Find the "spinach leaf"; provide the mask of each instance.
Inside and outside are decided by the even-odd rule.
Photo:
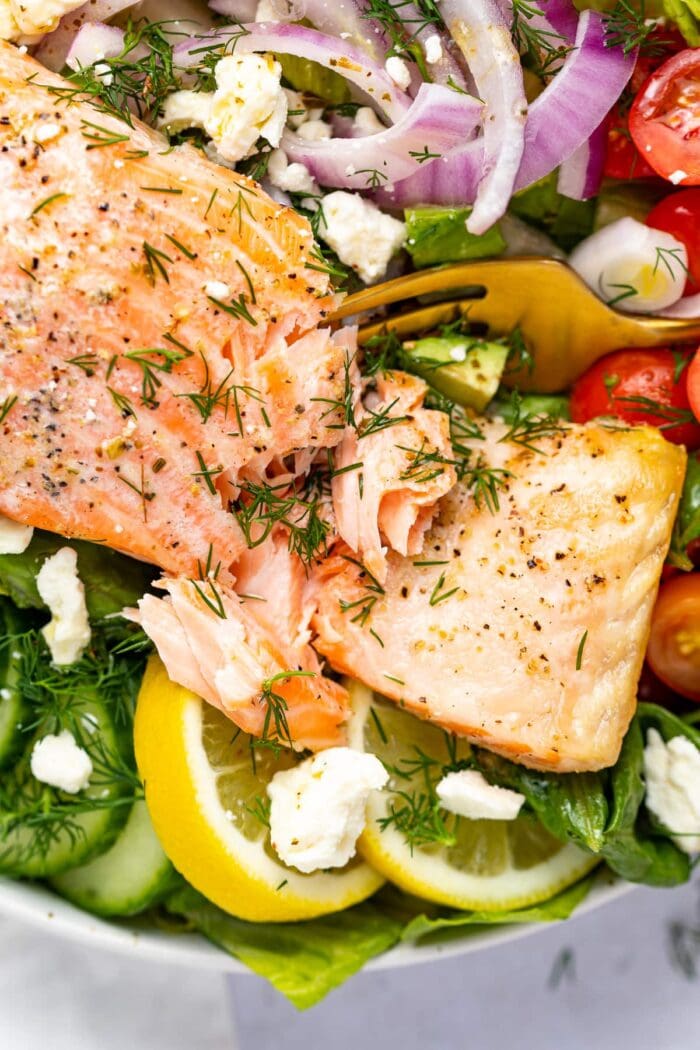
[[[402,924],[382,911],[373,901],[364,902],[344,911],[305,922],[287,923],[254,923],[241,920],[222,911],[189,886],[170,897],[166,905],[168,911],[185,918],[203,935],[237,958],[257,974],[267,979],[299,1009],[311,1007],[375,956],[391,948],[401,937]]]
[[[639,714],[633,721],[624,741],[620,756],[610,775],[611,811],[602,853],[612,870],[629,881],[659,886],[671,886],[687,881],[690,873],[690,859],[667,836],[654,832],[642,806],[645,790],[643,778],[643,759],[644,741]]]
[[[78,557],[78,572],[85,586],[87,607],[91,620],[100,620],[136,602],[149,587],[157,571],[154,567],[146,565],[103,546],[78,540],[68,540],[58,535],[36,530],[28,549],[22,554],[0,555],[0,593],[9,597],[19,608],[43,608],[43,603],[36,586],[36,577],[44,561],[62,547],[69,546],[76,550]]]
[[[525,796],[528,804],[546,828],[558,839],[571,842],[598,854],[602,849],[608,815],[608,802],[605,790],[605,775],[597,773],[552,774],[530,770],[486,751],[475,749],[475,764],[490,781],[520,792]]]
[[[696,454],[689,457],[687,464],[684,486],[676,519],[668,559],[671,564],[685,571],[691,571],[694,563],[688,558],[687,549],[689,544],[700,537],[700,457]]]

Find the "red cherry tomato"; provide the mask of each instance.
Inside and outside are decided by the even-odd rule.
[[[693,573],[675,577],[662,586],[653,612],[651,630],[646,656],[648,664],[659,679],[676,692],[692,700],[700,701],[700,573]]]
[[[653,31],[649,39],[653,44],[651,51],[639,56],[626,92],[610,113],[607,124],[607,143],[603,174],[608,177],[626,180],[653,177],[658,174],[646,161],[633,141],[628,126],[628,118],[630,102],[656,67],[669,55],[685,48],[685,42],[681,34],[673,27]]]
[[[689,189],[668,195],[654,207],[647,217],[646,225],[669,233],[686,246],[688,256],[688,278],[686,282],[685,295],[700,292],[700,189]]]
[[[635,144],[644,158],[658,174],[678,185],[700,185],[700,49],[685,49],[667,60],[652,73],[636,96],[629,115],[629,129]]]
[[[700,420],[700,352],[696,352],[694,357],[687,370],[686,381],[686,389],[690,406],[696,418]]]
[[[659,427],[668,440],[695,449],[700,447],[700,424],[692,419],[686,381],[687,368],[682,368],[683,362],[668,349],[626,349],[609,354],[598,361],[579,378],[573,388],[571,400],[571,417],[574,422],[584,422],[600,416],[614,416],[634,425],[646,424]],[[700,401],[700,371],[698,397]]]

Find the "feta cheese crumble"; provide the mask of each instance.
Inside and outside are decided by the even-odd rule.
[[[298,129],[298,136],[307,141],[317,142],[329,140],[332,136],[332,128],[327,122],[321,119],[307,119]]]
[[[646,796],[645,801],[647,808],[672,835],[673,840],[680,849],[689,854],[700,852],[700,750],[686,737],[678,735],[666,743],[656,729],[650,729],[647,734],[647,744],[644,751],[644,774],[646,785]]]
[[[70,732],[64,729],[60,734],[46,736],[37,741],[32,751],[30,762],[32,775],[41,782],[60,789],[67,793],[75,794],[87,788],[93,769],[92,762],[88,753],[78,745]]]
[[[337,254],[341,261],[353,268],[365,283],[372,283],[385,275],[391,257],[404,245],[406,230],[404,223],[382,212],[376,205],[357,194],[341,191],[335,191],[325,196],[323,202],[324,221],[320,224],[319,235]]]
[[[303,873],[343,866],[355,855],[357,839],[364,828],[366,804],[371,791],[382,788],[388,780],[388,775],[381,762],[374,756],[343,747],[334,747],[312,756],[291,769],[276,773],[268,786],[268,794],[271,800],[270,827],[272,845],[284,863],[295,867]]]
[[[357,109],[353,123],[353,134],[358,137],[363,137],[380,133],[387,130],[373,109],[367,106],[364,106]]]
[[[686,171],[679,169],[676,170],[668,176],[668,180],[675,185],[679,185],[685,179],[688,177]]]
[[[33,527],[23,525],[5,516],[0,513],[0,554],[21,554],[27,549],[31,541],[33,533]]]
[[[442,806],[453,813],[474,820],[512,820],[517,817],[525,800],[525,796],[517,792],[489,784],[483,774],[474,770],[463,770],[449,773],[436,785],[436,792]]]
[[[403,90],[407,90],[410,84],[411,78],[410,70],[405,61],[396,55],[392,55],[386,60],[385,67],[387,73],[397,86]]]
[[[90,640],[91,635],[85,598],[85,590],[77,571],[77,554],[71,547],[64,547],[45,560],[36,578],[37,588],[42,599],[52,614],[51,620],[42,630],[50,650],[54,664],[61,666],[73,664],[79,659]]]
[[[14,41],[24,37],[34,38],[54,30],[64,15],[84,5],[82,0],[0,0],[0,39]]]
[[[433,34],[426,39],[424,43],[424,49],[426,62],[431,65],[440,62],[443,56],[442,44],[439,35]]]
[[[282,66],[270,55],[238,55],[225,56],[216,64],[214,72],[217,88],[215,92],[177,91],[166,99],[159,124],[172,133],[188,127],[199,127],[209,135],[221,157],[233,164],[250,155],[259,136],[275,147],[279,146],[287,115],[287,96],[281,85]]]
[[[288,193],[303,193],[313,195],[318,194],[318,187],[306,166],[297,162],[289,163],[286,153],[279,148],[271,152],[268,163],[267,176],[272,185]]]

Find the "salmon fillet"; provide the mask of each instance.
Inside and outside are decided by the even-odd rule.
[[[335,451],[332,487],[333,507],[338,533],[361,558],[371,573],[381,581],[386,577],[385,544],[402,554],[418,554],[422,548],[424,533],[431,523],[438,500],[452,488],[456,479],[449,433],[449,420],[445,413],[422,408],[427,386],[423,380],[402,372],[391,372],[378,377],[365,396],[365,408],[360,407],[354,412],[356,426],[346,428],[342,442]]]
[[[138,611],[129,614],[152,638],[171,680],[191,690],[222,711],[245,732],[303,750],[307,748],[315,751],[345,742],[344,727],[349,711],[347,692],[342,685],[323,676],[317,656],[301,635],[293,640],[276,635],[253,611],[262,596],[241,598],[218,580],[194,581],[180,577],[163,579],[159,585],[168,593],[163,599],[147,594],[138,602]]]
[[[234,517],[224,510],[241,474],[261,477],[269,463],[338,444],[341,432],[344,367],[354,334],[318,328],[336,302],[306,220],[269,199],[251,180],[211,163],[190,146],[170,149],[158,134],[135,121],[132,128],[71,95],[68,84],[0,41],[0,474],[0,512],[24,523],[102,543],[153,562],[174,573],[191,573],[208,558],[227,566],[246,545]]]
[[[537,452],[505,439],[506,425],[484,422],[478,447],[483,462],[510,475],[500,475],[499,507],[492,513],[461,483],[444,499],[420,558],[412,559],[389,553],[387,578],[383,585],[339,552],[319,567],[314,576],[316,649],[338,670],[346,672],[419,715],[532,768],[561,771],[594,770],[614,764],[635,707],[636,689],[649,632],[650,618],[684,478],[686,453],[651,428],[612,430],[598,425],[576,426],[538,440]]]

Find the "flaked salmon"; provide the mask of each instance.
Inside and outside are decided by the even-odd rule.
[[[111,545],[174,572],[191,574],[208,559],[226,566],[246,547],[235,517],[224,510],[244,470],[247,477],[262,477],[269,463],[335,445],[340,440],[345,369],[354,334],[318,328],[336,301],[306,220],[271,200],[251,180],[207,161],[200,152],[185,146],[170,150],[158,134],[135,121],[132,128],[74,96],[74,88],[0,41],[0,419],[3,434],[0,462],[0,512],[25,523]]]
[[[456,479],[449,433],[449,422],[447,414],[422,407],[428,387],[423,380],[403,372],[390,372],[378,377],[365,395],[364,406],[355,410],[355,426],[346,428],[342,441],[335,451],[332,486],[333,508],[338,532],[376,578],[383,582],[386,575],[386,547],[405,555],[416,554],[422,549],[424,533],[431,523],[438,500],[452,488]]]
[[[653,605],[684,478],[685,452],[650,428],[619,430],[596,425],[576,426],[539,438],[534,448],[508,439],[505,424],[484,422],[478,445],[482,470],[491,469],[499,500],[492,514],[463,482],[445,498],[419,558],[387,554],[388,572],[383,585],[340,551],[319,567],[314,577],[318,610],[312,623],[317,633],[315,646],[337,670],[346,672],[418,714],[495,751],[536,768],[560,771],[593,770],[614,764],[633,711]]]
[[[139,622],[156,646],[170,679],[189,689],[224,712],[237,725],[247,733],[299,749],[318,750],[344,743],[344,723],[348,717],[348,696],[342,685],[322,676],[317,656],[301,636],[290,640],[278,637],[253,611],[263,596],[241,597],[220,582],[211,578],[199,581],[168,577],[159,584],[167,593],[165,597],[144,596],[132,618]]]

